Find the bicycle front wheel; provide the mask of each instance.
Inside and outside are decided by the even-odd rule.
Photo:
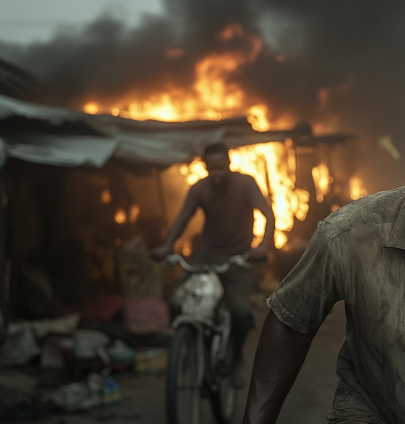
[[[227,342],[225,358],[222,358],[220,367],[218,367],[217,374],[217,384],[215,389],[211,393],[211,402],[215,418],[219,424],[229,424],[233,421],[235,414],[237,402],[237,390],[234,385],[232,380],[233,362],[233,347],[231,342],[229,339]]]
[[[166,381],[166,400],[167,420],[168,424],[198,424],[200,421],[201,397],[201,385],[199,381],[199,358],[196,333],[190,326],[182,326],[176,330],[170,347]]]

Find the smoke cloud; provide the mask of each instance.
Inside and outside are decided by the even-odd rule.
[[[384,3],[346,0],[337,2],[288,0],[164,0],[167,13],[164,17],[146,15],[140,25],[133,29],[113,16],[105,14],[81,30],[58,32],[51,42],[31,44],[25,47],[2,44],[0,48],[4,57],[30,70],[37,76],[43,87],[39,97],[33,100],[65,106],[78,107],[91,99],[113,102],[128,96],[141,99],[172,86],[192,91],[195,64],[210,53],[249,51],[252,46],[248,38],[240,36],[225,41],[217,35],[231,24],[238,23],[247,34],[260,37],[265,43],[255,59],[246,63],[229,75],[229,82],[239,84],[249,96],[269,104],[273,119],[288,114],[294,116],[297,122],[323,123],[341,131],[358,135],[361,157],[360,171],[371,192],[404,184],[402,160],[396,161],[385,151],[378,148],[378,138],[388,134],[403,157],[405,153],[405,121],[401,116],[405,108],[405,93],[403,79],[405,72],[405,3],[399,0]],[[174,49],[183,53],[178,55],[167,55],[167,51]]]

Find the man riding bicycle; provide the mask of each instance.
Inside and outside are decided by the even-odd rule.
[[[169,231],[165,241],[161,246],[153,250],[152,255],[157,259],[162,259],[172,252],[172,245],[183,232],[198,208],[202,209],[205,215],[205,221],[200,244],[193,258],[194,263],[223,263],[231,256],[240,254],[250,261],[265,259],[269,243],[273,241],[274,227],[274,216],[271,208],[264,197],[253,177],[235,172],[230,171],[230,161],[227,147],[220,142],[206,146],[202,157],[209,175],[192,186],[189,191],[184,204],[175,222]],[[241,372],[243,344],[249,331],[253,326],[253,318],[250,308],[250,294],[252,289],[253,279],[252,270],[233,264],[227,272],[221,275],[221,280],[226,290],[233,321],[232,337],[236,359],[236,367],[234,375],[234,384],[241,387],[243,383]],[[253,236],[253,215],[254,209],[258,209],[266,219],[266,227],[262,242],[255,248],[251,247]]]

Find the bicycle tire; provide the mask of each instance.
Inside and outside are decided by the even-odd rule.
[[[170,346],[166,380],[166,402],[167,424],[198,424],[200,420],[201,398],[201,389],[198,385],[198,372],[199,362],[197,346],[196,333],[190,326],[182,326],[176,330]]]
[[[233,365],[233,350],[231,341],[228,340],[225,360],[219,370],[219,375],[217,375],[217,383],[215,389],[211,391],[211,403],[214,416],[219,424],[231,424],[235,416],[237,401],[237,395],[238,391],[236,387],[234,386],[232,377]]]

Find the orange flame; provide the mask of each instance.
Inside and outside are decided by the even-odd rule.
[[[85,104],[83,108],[84,112],[88,113],[89,114],[97,114],[99,111],[99,107],[96,103],[92,102],[88,102],[90,103]]]
[[[101,196],[100,196],[102,203],[107,204],[111,203],[112,199],[112,196],[110,190],[106,189],[105,189],[101,192]]]
[[[140,211],[140,209],[138,205],[132,205],[129,212],[128,221],[131,223],[135,223],[139,215]]]
[[[116,223],[121,224],[123,224],[127,222],[134,223],[135,223],[139,215],[140,211],[140,209],[138,205],[132,205],[129,210],[128,212],[123,208],[118,208],[116,211],[114,219],[115,219]]]
[[[135,101],[131,94],[125,99],[121,99],[120,104],[108,105],[98,104],[92,101],[85,104],[82,109],[87,113],[110,113],[115,116],[139,120],[153,119],[171,122],[180,122],[200,119],[205,120],[219,120],[236,116],[246,116],[248,120],[257,131],[264,131],[273,128],[283,129],[291,127],[294,123],[292,119],[287,116],[271,122],[267,119],[271,116],[271,111],[262,103],[247,98],[243,90],[235,83],[229,83],[228,78],[230,74],[244,64],[254,61],[263,49],[263,44],[260,38],[244,33],[240,25],[234,24],[223,30],[218,37],[225,42],[237,37],[243,37],[249,42],[250,50],[246,52],[230,52],[210,54],[195,65],[195,81],[191,92],[178,87],[168,86],[167,90]],[[169,49],[165,55],[169,57],[175,57],[183,53],[178,49]]]
[[[312,169],[312,174],[315,187],[316,191],[316,198],[319,203],[323,202],[325,196],[329,193],[331,185],[334,179],[330,176],[328,168],[325,164],[320,164],[320,165]]]
[[[363,183],[361,179],[357,177],[352,177],[350,180],[349,184],[350,190],[350,197],[352,200],[356,200],[367,195],[368,194],[366,189],[363,185]]]
[[[118,224],[122,224],[126,222],[127,220],[127,214],[125,210],[121,208],[120,208],[116,210],[115,216],[115,220]]]

